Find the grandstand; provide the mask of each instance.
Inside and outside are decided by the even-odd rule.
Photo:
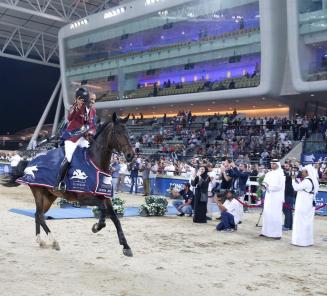
[[[51,134],[57,129],[62,98],[66,111],[72,102],[74,90],[81,84],[97,94],[97,114],[100,119],[105,119],[114,111],[122,114],[143,112],[144,118],[160,117],[164,114],[174,116],[177,110],[191,109],[197,116],[230,112],[234,109],[248,117],[276,116],[293,118],[296,113],[323,114],[327,111],[326,99],[326,8],[326,0],[309,1],[257,0],[220,0],[132,1],[118,1],[84,3],[65,0],[61,8],[50,0],[48,6],[27,4],[20,0],[10,4],[0,4],[2,23],[8,22],[9,16],[17,21],[16,31],[8,31],[2,41],[2,50],[0,54],[57,67],[60,58],[61,78],[34,133],[33,140],[37,138],[49,110],[55,99],[59,97],[56,116]],[[44,32],[37,36],[36,24],[43,18]],[[32,14],[33,18],[22,17],[22,14]],[[26,19],[25,25],[19,19]]]

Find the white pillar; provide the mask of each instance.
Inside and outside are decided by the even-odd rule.
[[[63,97],[63,94],[62,89],[61,89],[57,105],[54,121],[52,131],[51,136],[54,136],[56,132],[58,125],[60,114]]]
[[[31,150],[33,145],[32,145],[34,141],[36,141],[38,137],[38,135],[40,131],[49,112],[58,91],[61,84],[61,81],[60,78],[54,90],[46,107],[35,130],[31,139],[28,145],[27,150]]]
[[[322,0],[322,9],[327,9],[327,0]]]

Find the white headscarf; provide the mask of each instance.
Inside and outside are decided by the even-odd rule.
[[[314,188],[313,190],[315,194],[317,194],[319,190],[319,179],[317,171],[314,167],[313,165],[309,164],[302,168],[302,170],[306,170],[308,173],[308,177],[312,180]]]

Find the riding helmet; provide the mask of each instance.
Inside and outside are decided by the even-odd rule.
[[[79,98],[85,102],[83,103],[88,103],[90,100],[89,93],[87,89],[83,88],[78,88],[75,93],[75,98],[81,97]]]

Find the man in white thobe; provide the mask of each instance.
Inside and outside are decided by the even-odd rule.
[[[268,237],[278,239],[282,238],[283,212],[282,212],[284,200],[285,176],[280,163],[276,160],[271,160],[271,166],[272,170],[266,174],[262,184],[265,186],[266,190],[265,198],[264,202],[263,219],[262,231],[260,236]]]
[[[297,191],[297,194],[295,206],[295,211],[293,224],[292,241],[292,245],[303,246],[308,246],[313,245],[313,226],[315,210],[313,203],[315,196],[317,193],[319,188],[319,184],[317,176],[315,169],[312,165],[306,165],[302,170],[302,177],[300,182],[293,180],[292,184],[295,191]]]

